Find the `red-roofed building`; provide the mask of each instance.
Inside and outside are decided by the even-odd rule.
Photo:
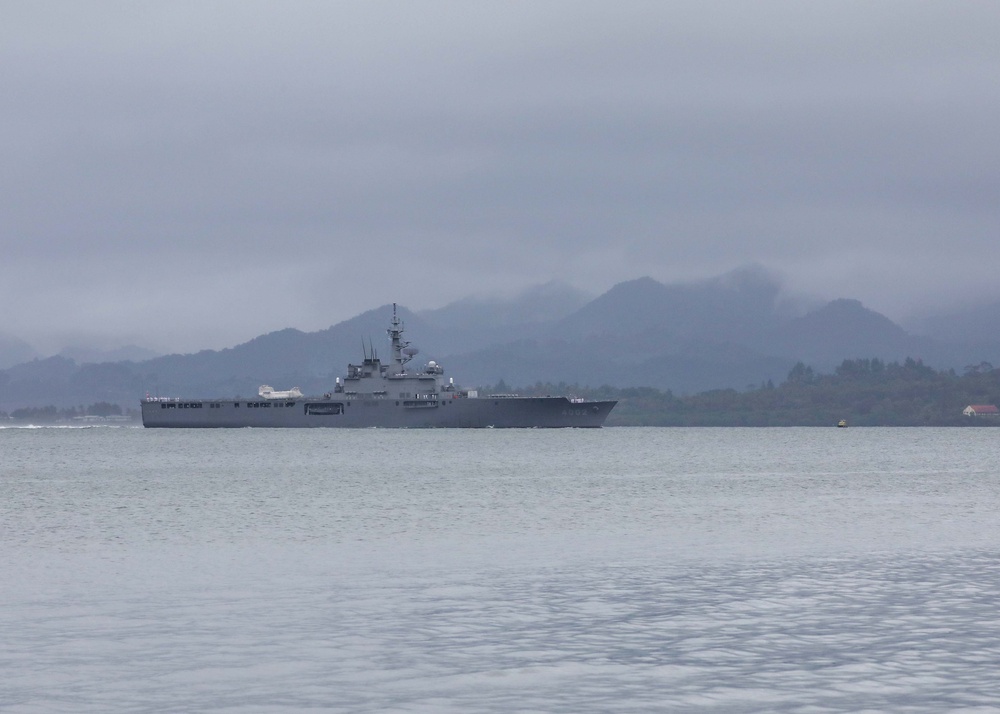
[[[970,417],[979,416],[1000,416],[1000,410],[994,405],[969,405],[963,410],[963,414]]]

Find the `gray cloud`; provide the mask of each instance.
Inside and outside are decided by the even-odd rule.
[[[0,114],[0,244],[1,330],[44,344],[84,331],[182,350],[224,346],[279,327],[320,328],[392,299],[414,307],[432,307],[473,292],[510,290],[556,278],[598,292],[621,280],[648,274],[663,281],[697,279],[753,261],[785,274],[791,290],[857,298],[894,316],[972,297],[1000,297],[990,286],[1000,253],[1000,147],[994,138],[1000,106],[1000,6],[987,2],[687,3],[318,3],[23,3],[8,7],[0,33],[0,87],[8,108]]]

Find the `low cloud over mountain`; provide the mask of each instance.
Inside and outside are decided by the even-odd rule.
[[[1000,344],[986,340],[936,339],[933,334],[915,335],[854,299],[838,299],[804,312],[794,310],[780,283],[759,268],[746,268],[703,282],[666,285],[647,277],[620,283],[595,299],[559,283],[544,285],[509,299],[467,299],[439,309],[416,312],[397,306],[410,338],[419,349],[418,362],[435,359],[461,384],[471,386],[505,383],[514,387],[542,382],[624,386],[648,386],[685,393],[782,381],[799,360],[819,371],[829,371],[845,359],[876,357],[895,362],[911,356],[937,368],[963,369],[965,365],[998,360]],[[359,362],[364,351],[385,350],[385,330],[394,308],[387,304],[315,333],[284,328],[230,348],[164,356],[151,359],[81,365],[65,356],[34,360],[0,371],[0,410],[47,404],[72,405],[101,400],[130,405],[146,392],[175,396],[226,396],[254,394],[262,382],[282,388],[297,386],[307,393],[327,392],[349,362]],[[967,317],[989,325],[986,308]],[[969,336],[973,333],[953,332],[946,337]],[[994,306],[993,319],[1000,319],[1000,308]],[[962,325],[957,317],[947,325]]]

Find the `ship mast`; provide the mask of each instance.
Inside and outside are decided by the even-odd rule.
[[[413,357],[404,355],[404,349],[410,345],[409,341],[403,340],[402,335],[404,328],[402,321],[398,318],[396,308],[396,303],[393,303],[393,314],[391,323],[391,327],[387,330],[391,343],[393,362],[401,367],[407,363]]]

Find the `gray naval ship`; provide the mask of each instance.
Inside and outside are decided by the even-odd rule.
[[[498,428],[519,428],[601,427],[617,402],[587,400],[562,396],[526,397],[503,394],[480,395],[477,391],[459,389],[450,378],[446,381],[443,368],[432,359],[420,370],[408,366],[418,351],[403,339],[404,325],[397,315],[395,303],[390,328],[391,359],[384,365],[373,348],[359,365],[350,364],[343,380],[338,377],[332,392],[317,396],[305,396],[298,388],[279,392],[266,385],[260,387],[258,398],[199,399],[147,397],[140,403],[144,427],[205,428],[274,427]]]

